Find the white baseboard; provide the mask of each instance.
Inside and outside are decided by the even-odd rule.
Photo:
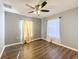
[[[62,46],[68,49],[70,49],[77,52],[79,51],[76,49],[65,45],[54,41],[51,42],[60,46]],[[40,38],[49,42],[51,41],[49,40],[46,38],[46,39]]]
[[[43,39],[39,37],[39,38],[32,39],[31,41],[36,41],[34,40]]]
[[[4,46],[0,55],[0,59],[2,55],[5,48],[11,46],[17,45],[20,44],[24,44],[21,42],[17,42],[19,43],[15,43],[7,45]],[[72,50],[78,52],[78,50],[74,48],[72,48],[68,46],[55,42],[52,41],[52,43],[59,45]],[[32,40],[33,41],[40,39],[42,39],[44,38],[40,38]],[[44,40],[48,41],[49,43],[49,41],[45,39]]]
[[[18,42],[18,43],[9,44],[4,46],[1,53],[0,54],[0,59],[6,47],[12,46],[20,44],[24,44],[22,42]]]
[[[5,46],[4,46],[1,53],[0,54],[0,58],[1,58],[3,53],[5,49]]]
[[[78,51],[78,50],[74,48],[67,46],[63,44],[54,42],[52,40],[52,43],[59,45],[72,50],[75,51],[79,52]]]
[[[60,46],[62,46],[68,49],[70,49],[74,51],[78,52],[78,50],[74,48],[70,47],[60,43],[59,41],[59,43],[57,42],[52,41],[52,43],[56,44]],[[32,40],[33,41],[38,40],[38,39],[42,39],[48,41],[49,42],[51,41],[44,38],[37,38]]]
[[[52,43],[56,44],[60,46],[62,46],[68,49],[70,49],[74,51],[78,52],[78,50],[74,48],[67,46],[63,44],[52,41]],[[44,39],[45,40],[49,42],[51,41]]]
[[[5,47],[14,46],[14,45],[23,44],[22,42],[17,42],[19,43],[16,43],[5,45]]]

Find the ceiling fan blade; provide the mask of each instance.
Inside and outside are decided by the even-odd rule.
[[[43,8],[47,3],[45,0],[41,5],[41,8]]]
[[[31,12],[27,12],[29,13],[33,13],[35,11],[29,11]]]
[[[49,10],[40,10],[43,12],[49,12]]]
[[[29,7],[31,7],[29,8],[35,9],[35,8],[28,4],[25,5]]]

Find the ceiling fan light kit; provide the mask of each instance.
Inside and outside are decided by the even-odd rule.
[[[28,4],[25,5],[27,6],[34,10],[35,11],[31,11],[27,13],[33,13],[39,15],[40,15],[41,12],[49,12],[49,10],[42,10],[43,7],[46,6],[47,2],[45,0],[41,5],[37,4],[37,5],[34,6],[36,7],[33,7]]]

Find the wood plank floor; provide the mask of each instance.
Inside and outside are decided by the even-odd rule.
[[[63,47],[59,46],[55,44],[50,43],[44,40],[36,40],[38,41],[34,41],[28,44],[24,45],[19,45],[8,47],[4,50],[3,54],[1,59],[78,59],[78,55],[77,52],[73,51]]]

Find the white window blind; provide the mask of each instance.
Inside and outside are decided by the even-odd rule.
[[[47,23],[47,36],[50,38],[60,39],[60,19],[58,18],[54,18],[56,19],[49,20]]]

